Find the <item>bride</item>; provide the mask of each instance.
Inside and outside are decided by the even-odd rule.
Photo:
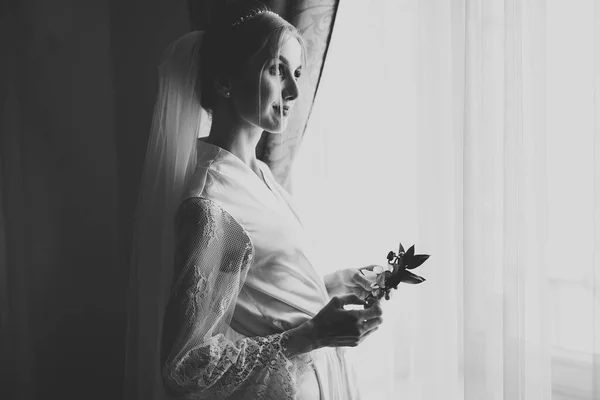
[[[264,129],[273,134],[283,133],[298,97],[305,51],[304,42],[293,26],[261,4],[255,4],[223,12],[205,32],[188,33],[170,46],[161,65],[159,90],[138,205],[132,267],[125,398],[131,399],[185,398],[190,399],[270,399],[343,400],[360,399],[351,367],[346,360],[344,347],[357,346],[382,323],[380,304],[346,310],[345,305],[363,305],[373,282],[355,269],[344,269],[320,279],[316,271],[310,241],[288,193],[276,182],[268,166],[257,158],[254,151]],[[208,136],[197,139],[208,128]]]

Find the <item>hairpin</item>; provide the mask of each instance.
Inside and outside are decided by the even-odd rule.
[[[266,14],[264,13],[270,14],[274,16],[280,17],[278,14],[272,11],[268,10],[259,10],[259,11],[247,15],[242,17],[237,20],[231,25],[232,27],[237,26],[243,23],[244,22],[249,20],[261,14]]]

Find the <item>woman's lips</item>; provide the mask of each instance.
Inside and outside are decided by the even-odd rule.
[[[289,112],[289,108],[288,106],[284,106],[282,109],[280,106],[276,105],[273,106],[274,109],[278,115],[288,116]]]

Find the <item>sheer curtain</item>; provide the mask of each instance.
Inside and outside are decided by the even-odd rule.
[[[384,325],[374,336],[350,352],[355,359],[365,398],[456,399],[600,399],[600,130],[600,3],[592,0],[507,0],[501,1],[373,0],[341,2],[312,117],[293,169],[293,190],[320,252],[322,272],[385,262],[385,255],[400,241],[432,256],[418,271],[428,280],[419,286],[403,285],[385,305]]]

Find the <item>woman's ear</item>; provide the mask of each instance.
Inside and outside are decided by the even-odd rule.
[[[214,85],[215,91],[220,95],[225,98],[227,98],[231,97],[232,90],[231,79],[222,77],[221,77],[215,79],[213,83]]]

